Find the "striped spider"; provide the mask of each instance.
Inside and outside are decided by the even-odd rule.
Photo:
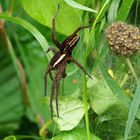
[[[77,33],[82,29],[89,28],[89,26],[82,26],[78,28],[60,44],[56,39],[55,22],[55,20],[60,8],[59,4],[58,6],[58,9],[52,20],[52,40],[57,47],[58,47],[59,51],[58,52],[55,48],[49,47],[50,48],[46,51],[48,52],[51,50],[54,54],[53,58],[50,61],[48,65],[47,69],[45,73],[44,80],[44,89],[45,95],[46,97],[47,85],[47,76],[49,73],[51,80],[52,78],[52,86],[50,100],[50,106],[51,118],[53,118],[53,114],[52,103],[54,95],[54,92],[56,92],[56,105],[57,117],[59,117],[58,106],[58,96],[59,92],[60,82],[61,79],[66,77],[66,73],[65,73],[67,65],[68,64],[71,62],[72,62],[77,65],[80,69],[92,79],[92,78],[86,71],[82,65],[75,60],[72,56],[72,52],[78,42],[80,38],[80,37]],[[54,78],[52,77],[51,72],[53,70],[57,71],[56,72]]]

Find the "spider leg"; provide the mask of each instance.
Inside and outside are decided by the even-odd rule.
[[[58,104],[58,100],[60,85],[60,80],[65,77],[66,77],[66,72],[65,74],[66,68],[66,64],[68,63],[64,62],[66,63],[62,63],[61,66],[60,64],[57,70],[56,75],[54,79],[56,80],[55,84],[56,88],[55,86],[56,90],[56,109],[57,117],[59,118]]]
[[[58,9],[52,20],[52,40],[57,47],[61,50],[61,45],[56,39],[56,35],[55,24],[55,20],[60,8],[60,5],[58,5]]]
[[[51,80],[53,81],[53,77],[51,72],[50,70],[49,75]]]
[[[58,97],[59,93],[60,83],[61,78],[58,77],[56,83],[56,105],[57,117],[59,118],[58,105]]]
[[[55,48],[51,47],[49,47],[46,52],[47,53],[50,51],[52,51],[54,54],[58,52],[57,51]]]
[[[52,86],[52,90],[50,100],[50,107],[51,117],[53,120],[53,106],[52,105],[54,94],[55,88],[56,90],[56,110],[57,116],[59,119],[58,105],[58,98],[60,85],[60,81],[62,77],[61,73],[58,72],[57,74],[59,75],[56,75],[53,81]]]
[[[79,32],[81,30],[87,28],[91,28],[91,26],[89,25],[87,26],[81,26],[76,29],[72,34],[71,36],[73,36]]]
[[[44,96],[46,96],[47,88],[47,75],[50,74],[51,69],[51,65],[48,65],[47,69],[44,76]]]
[[[50,99],[50,107],[51,117],[53,120],[53,106],[52,105],[54,94],[56,83],[55,79],[54,78],[52,85],[52,89]]]
[[[70,57],[69,60],[78,66],[85,74],[89,76],[89,79],[90,77],[93,81],[93,78],[91,76],[84,68],[78,61],[77,63],[77,59],[76,61],[73,57]]]

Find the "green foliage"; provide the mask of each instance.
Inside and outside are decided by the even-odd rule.
[[[9,137],[5,137],[4,140],[16,140],[16,137],[14,136],[7,136]]]
[[[118,99],[112,92],[110,88],[103,78],[104,77],[100,78],[101,79],[97,81],[97,80],[96,78],[96,83],[91,87],[89,87],[93,89],[89,91],[92,93],[89,93],[89,97],[91,106],[94,111],[99,115],[101,115],[102,114],[112,106],[116,104],[120,104],[119,100]],[[94,95],[93,93],[92,91],[94,91]]]
[[[23,0],[17,1],[13,0],[5,2],[1,0],[0,5],[2,8],[0,15],[1,34],[0,39],[0,89],[0,139],[8,140],[27,139],[76,140],[94,140],[107,139],[111,140],[122,139],[139,139],[140,127],[139,121],[140,117],[140,110],[139,106],[140,102],[140,81],[136,81],[131,71],[133,69],[138,78],[140,74],[140,53],[139,51],[129,58],[131,62],[132,68],[130,70],[124,57],[117,55],[110,51],[104,32],[107,26],[113,22],[122,20],[139,25],[138,9],[140,5],[139,1],[127,0],[75,0],[77,1],[69,0],[41,0]],[[56,25],[57,39],[61,42],[79,26],[84,25],[92,24],[91,30],[80,31],[81,39],[74,51],[73,55],[87,70],[92,75],[93,80],[89,79],[77,68],[72,64],[68,65],[66,73],[67,77],[61,82],[61,86],[59,98],[59,110],[60,118],[55,117],[56,115],[55,101],[53,102],[54,118],[50,122],[49,97],[51,90],[52,81],[48,78],[47,98],[43,97],[44,90],[43,79],[45,70],[53,54],[50,52],[46,54],[44,53],[49,47],[54,45],[51,39],[52,29],[52,18],[57,10],[58,3],[60,3],[60,12],[56,19]]]
[[[132,6],[134,2],[133,0],[123,0],[123,1],[120,8],[118,12],[117,20],[126,20],[126,18],[127,18]]]
[[[64,1],[60,0],[52,0],[54,1],[46,0],[42,0],[41,2],[37,0],[30,1],[26,0],[21,0],[21,2],[24,8],[30,16],[37,20],[39,22],[51,28],[52,28],[52,18],[54,15],[57,9],[59,2],[61,5],[61,9],[59,14],[57,18],[56,27],[57,31],[65,35],[68,35],[72,33],[74,29],[82,24],[82,22],[80,20],[81,14],[82,16],[82,11],[75,9],[74,9],[66,4]],[[67,27],[66,29],[63,27]],[[84,0],[80,1],[83,2],[83,1]],[[66,22],[64,23],[63,21],[64,21]],[[62,20],[60,19],[64,19]],[[71,20],[68,20],[69,19]]]
[[[5,61],[0,61],[0,75],[1,73],[0,80],[0,101],[1,99],[0,106],[1,106],[0,109],[0,134],[5,134],[6,132],[11,133],[12,133],[13,130],[18,128],[19,126],[20,121],[22,114],[23,116],[24,109],[22,96],[21,91],[20,83],[18,79],[13,65],[12,66],[12,62],[11,58],[9,58],[7,54],[8,52],[1,48],[1,52],[0,59]]]
[[[137,114],[140,112],[138,112],[140,101],[140,95],[139,97],[140,89],[140,81],[139,79],[137,86],[133,99],[131,105],[129,113],[127,122],[125,132],[125,139],[127,139],[131,128],[132,124],[134,121],[136,114],[137,112]]]
[[[79,99],[75,98],[72,94],[72,97],[60,97],[59,100],[59,112],[60,118],[56,117],[54,117],[55,122],[57,123],[60,131],[65,131],[70,130],[77,126],[82,118],[84,114],[84,106],[83,102]],[[55,100],[53,103],[54,109],[54,116],[58,116],[56,114]],[[43,101],[47,104],[49,104],[48,102],[48,98]],[[88,107],[89,109],[89,106]]]
[[[65,0],[65,2],[69,4],[69,5],[78,9],[79,9],[91,12],[97,13],[98,12],[88,7],[82,5],[73,1],[74,0]]]
[[[54,140],[83,140],[87,139],[87,137],[86,130],[82,128],[77,128],[75,129],[74,129],[71,131],[60,134],[60,135],[53,138],[51,139]],[[91,138],[92,136],[91,140],[99,140],[101,139],[96,136],[92,135]]]

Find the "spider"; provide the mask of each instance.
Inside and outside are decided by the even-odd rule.
[[[52,20],[52,40],[57,47],[58,47],[59,51],[58,51],[54,48],[53,47],[49,47],[47,51],[45,52],[49,52],[51,50],[54,54],[53,58],[50,61],[46,70],[44,77],[44,89],[45,95],[46,97],[47,87],[47,76],[49,73],[51,80],[52,78],[52,86],[50,100],[50,107],[51,117],[53,120],[53,114],[52,103],[54,95],[55,89],[56,91],[56,108],[57,116],[59,119],[58,104],[58,97],[59,93],[60,81],[61,79],[66,77],[66,73],[65,73],[67,65],[68,64],[71,62],[72,62],[78,66],[82,71],[92,79],[92,78],[86,71],[82,65],[75,60],[72,56],[72,52],[78,42],[80,38],[80,37],[77,33],[82,29],[91,27],[89,26],[82,26],[78,28],[69,36],[60,44],[57,40],[56,37],[55,24],[55,20],[58,13],[59,13],[60,5],[58,5],[58,9]],[[52,70],[55,70],[56,72],[54,78],[54,80],[51,73]]]

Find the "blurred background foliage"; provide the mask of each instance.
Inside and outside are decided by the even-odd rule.
[[[106,140],[131,139],[138,140],[140,132],[140,112],[139,108],[140,98],[140,81],[134,78],[134,72],[139,78],[140,72],[140,52],[138,51],[127,60],[122,56],[116,55],[109,50],[104,32],[107,26],[116,21],[124,21],[139,27],[140,23],[140,2],[137,0],[74,0],[40,0],[0,0],[0,139],[10,140],[21,139],[41,139],[64,140],[97,140],[102,139]],[[44,75],[47,65],[53,54],[51,52],[45,53],[49,46],[55,46],[51,40],[52,28],[52,18],[57,9],[58,3],[61,4],[60,12],[57,17],[56,22],[57,39],[61,42],[77,28],[82,25],[92,25],[92,29],[88,30],[80,31],[81,38],[73,53],[73,55],[87,70],[93,77],[93,80],[85,79],[84,75],[75,65],[71,64],[67,67],[67,78],[61,81],[59,104],[59,111],[62,116],[59,120],[56,116],[53,122],[50,118],[50,114],[48,102],[52,82],[48,77],[48,90],[46,99],[44,96]],[[55,107],[54,109],[54,117],[55,115]]]

